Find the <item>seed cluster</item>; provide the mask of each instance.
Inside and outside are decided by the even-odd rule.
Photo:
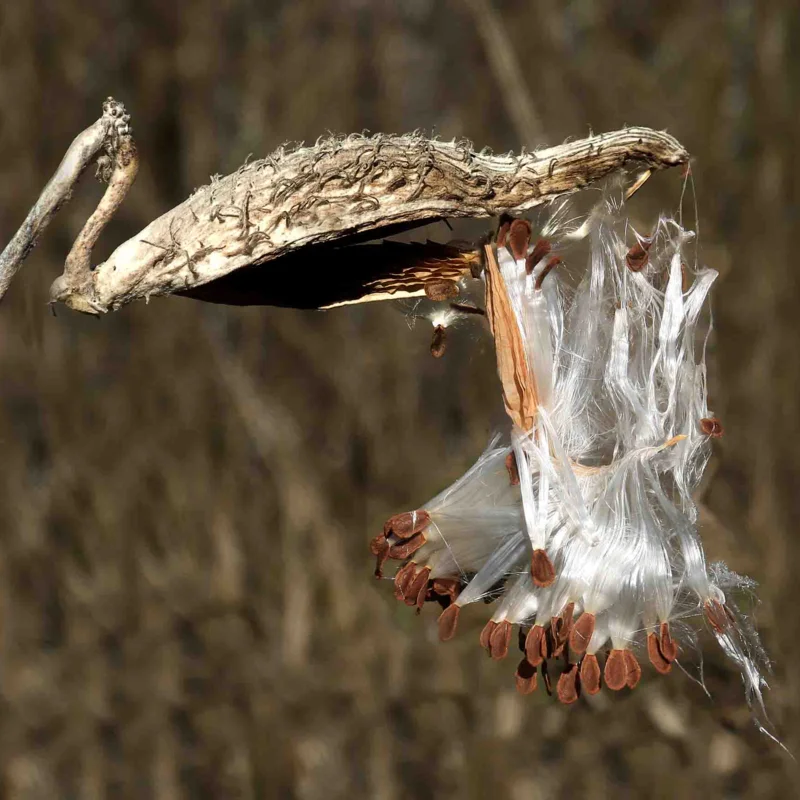
[[[511,423],[510,446],[494,440],[465,475],[419,509],[391,517],[371,545],[380,577],[388,559],[402,562],[394,580],[396,598],[420,610],[427,601],[440,604],[439,637],[443,642],[455,637],[462,608],[478,601],[493,603],[494,612],[480,634],[480,644],[495,661],[507,658],[516,627],[522,658],[516,669],[516,689],[526,695],[542,684],[565,704],[606,689],[634,689],[641,681],[643,659],[664,676],[695,642],[694,623],[702,621],[742,674],[749,702],[763,713],[763,673],[769,665],[754,628],[738,609],[734,597],[754,585],[720,564],[707,564],[699,535],[693,496],[709,455],[710,441],[723,435],[722,424],[708,407],[705,366],[706,303],[716,272],[690,264],[693,234],[664,216],[645,237],[633,231],[623,203],[606,194],[587,216],[575,218],[566,202],[535,230],[530,221],[502,217],[495,242],[485,248],[486,317],[494,340],[504,404]],[[453,287],[432,286],[428,298],[453,301]]]

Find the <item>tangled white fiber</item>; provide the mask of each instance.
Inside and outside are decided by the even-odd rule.
[[[635,687],[643,674],[638,658],[645,653],[656,671],[666,675],[695,637],[693,623],[704,622],[741,673],[750,705],[765,720],[762,693],[769,664],[753,627],[735,605],[734,594],[753,585],[720,565],[707,565],[697,528],[698,512],[692,497],[710,454],[709,440],[723,433],[707,402],[705,353],[711,315],[704,313],[716,271],[695,266],[689,252],[693,235],[673,219],[662,217],[647,237],[631,229],[624,202],[607,192],[587,216],[569,220],[570,201],[561,202],[533,238],[527,220],[502,220],[495,246],[486,246],[486,307],[495,340],[506,408],[512,420],[510,448],[495,439],[465,476],[416,511],[393,516],[371,546],[380,571],[387,557],[405,561],[394,578],[396,595],[411,606],[437,599],[444,607],[438,624],[442,641],[454,636],[461,607],[495,597],[494,613],[481,634],[481,643],[495,660],[507,656],[514,626],[518,626],[523,657],[516,672],[517,687],[524,695],[537,688],[537,672],[563,703],[575,702],[580,694]]]

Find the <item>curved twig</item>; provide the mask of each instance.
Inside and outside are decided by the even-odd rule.
[[[93,161],[104,146],[112,158],[121,140],[130,140],[129,118],[121,104],[109,97],[104,104],[102,116],[74,139],[56,171],[15,235],[0,256],[0,300],[4,296],[13,278],[36,243],[38,238],[64,203],[70,199],[73,188],[88,165]]]

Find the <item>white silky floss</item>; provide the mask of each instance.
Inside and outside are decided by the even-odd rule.
[[[461,589],[439,621],[443,639],[453,636],[459,608],[503,591],[483,640],[493,655],[506,655],[510,631],[507,624],[498,646],[490,634],[505,622],[523,629],[551,628],[551,639],[540,648],[541,630],[535,635],[534,663],[552,651],[559,635],[570,637],[565,673],[584,677],[589,694],[599,689],[595,655],[611,646],[604,677],[608,688],[635,687],[641,673],[633,652],[647,652],[658,672],[668,673],[678,654],[672,633],[694,644],[691,622],[705,619],[723,649],[741,671],[749,701],[764,711],[761,692],[768,663],[755,630],[737,609],[730,592],[753,586],[721,565],[707,566],[697,530],[697,510],[692,497],[709,456],[709,438],[722,430],[707,406],[705,344],[711,324],[700,326],[716,271],[692,268],[685,249],[694,236],[673,220],[662,217],[647,239],[632,232],[621,208],[606,196],[579,225],[561,223],[568,205],[563,203],[542,230],[550,246],[536,264],[531,263],[532,245],[520,259],[499,243],[497,261],[522,339],[528,372],[533,378],[539,403],[532,431],[511,430],[511,450],[493,443],[462,479],[423,507],[431,515],[423,546],[412,556],[415,565],[431,567],[430,577],[459,578]],[[529,570],[532,552],[545,549],[555,570],[555,580],[548,586],[535,585]],[[515,456],[520,488],[510,485],[506,467],[510,452]],[[588,262],[582,270],[576,251],[588,249]],[[559,698],[570,703],[575,692],[562,694],[559,682]],[[595,660],[583,669],[584,653]]]

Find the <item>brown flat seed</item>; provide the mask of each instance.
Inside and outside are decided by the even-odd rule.
[[[395,586],[394,596],[399,600],[405,600],[409,587],[415,578],[417,565],[413,562],[408,562],[399,569],[395,576],[394,582]]]
[[[641,667],[633,652],[629,650],[623,650],[626,670],[626,684],[629,689],[634,689],[638,684],[641,678],[642,672]]]
[[[729,620],[724,607],[719,601],[713,599],[705,602],[704,607],[704,612],[708,622],[716,633],[721,634],[726,630],[729,624]]]
[[[612,649],[606,661],[604,672],[604,681],[607,687],[614,691],[618,691],[626,686],[627,674],[627,668],[623,649]]]
[[[723,426],[718,418],[713,417],[711,418],[702,418],[700,421],[700,427],[703,434],[712,438],[719,438],[723,436],[724,432]]]
[[[560,702],[567,704],[571,704],[577,701],[579,694],[578,677],[579,671],[576,664],[570,664],[560,676],[557,685],[557,696]]]
[[[424,603],[425,597],[427,591],[428,579],[431,571],[429,567],[423,567],[416,575],[413,581],[408,587],[405,598],[406,605],[415,606],[421,608]]]
[[[508,234],[513,218],[507,214],[502,214],[499,219],[499,225],[496,240],[497,248],[499,249],[506,246]]]
[[[387,537],[393,535],[401,539],[407,539],[423,531],[430,523],[430,516],[428,512],[422,509],[410,512],[406,512],[392,516],[384,525],[384,535]]]
[[[449,578],[435,578],[432,582],[432,588],[436,594],[450,597],[454,602],[459,595],[461,588],[461,583],[459,579]]]
[[[514,452],[510,451],[505,460],[505,466],[508,472],[509,476],[510,485],[517,486],[520,484],[520,480],[516,456]]]
[[[460,610],[460,606],[454,603],[442,612],[438,620],[438,627],[439,639],[444,642],[453,638],[456,632]]]
[[[383,551],[388,550],[389,544],[386,538],[383,534],[379,534],[379,535],[370,540],[370,551],[374,556],[380,555]]]
[[[407,512],[402,514],[394,515],[387,520],[384,524],[383,529],[384,536],[388,538],[393,532],[393,527],[396,520],[402,529],[402,520],[406,515],[406,513],[410,514],[412,512]]]
[[[510,621],[504,620],[496,625],[490,636],[489,643],[489,649],[492,659],[497,660],[501,660],[507,656],[509,649],[512,632],[512,627]]]
[[[445,301],[453,298],[457,296],[459,292],[457,283],[452,280],[439,278],[426,281],[423,288],[426,295],[430,300],[437,302]]]
[[[555,580],[555,570],[552,562],[544,549],[537,549],[533,551],[531,566],[531,572],[532,578],[535,584],[542,588],[550,586]]]
[[[375,577],[379,579],[383,577],[383,567],[385,563],[389,556],[389,549],[387,546],[387,549],[376,557],[376,566],[374,572]]]
[[[578,617],[577,621],[573,624],[569,640],[569,645],[572,652],[577,655],[583,654],[588,646],[594,631],[596,618],[594,614],[584,612]]]
[[[593,695],[599,692],[601,687],[601,672],[597,657],[593,654],[586,654],[581,661],[580,672],[580,677],[582,689],[589,695]]]
[[[491,656],[490,639],[492,634],[497,623],[492,620],[489,620],[484,627],[480,635],[480,646],[486,650]]]
[[[372,554],[376,556],[375,576],[380,579],[383,575],[383,566],[389,557],[390,545],[384,535],[380,534],[370,542],[370,550]]]
[[[556,266],[561,263],[561,259],[557,256],[552,256],[537,277],[534,284],[535,290],[540,290],[544,280],[552,269]]]
[[[530,664],[535,667],[540,665],[543,660],[547,658],[547,645],[546,632],[544,627],[540,625],[534,625],[530,630],[526,638],[525,647],[526,657]]]
[[[434,597],[430,585],[427,579],[424,583],[419,586],[415,604],[417,609],[417,614],[419,614],[425,603],[429,598],[433,601]],[[426,578],[428,578],[430,573],[429,569]]]
[[[660,626],[658,647],[661,654],[666,661],[670,663],[676,659],[678,654],[678,650],[677,645],[672,638],[670,632],[668,623],[662,622]]]
[[[529,663],[526,658],[523,658],[518,665],[515,676],[516,688],[519,693],[526,696],[536,690],[538,685],[536,668]]]
[[[533,249],[526,259],[526,270],[527,274],[531,274],[536,265],[546,256],[551,252],[551,245],[548,240],[541,238],[537,240],[537,241]]]
[[[521,219],[515,219],[510,226],[508,234],[508,244],[513,256],[517,261],[526,257],[531,235],[531,225],[527,220]]]
[[[574,603],[569,603],[560,617],[556,617],[551,620],[551,629],[554,645],[552,652],[552,657],[558,657],[563,653],[564,649],[570,638],[571,630],[573,626],[573,621]]]
[[[648,251],[651,245],[650,242],[638,242],[630,248],[626,255],[626,263],[629,269],[634,272],[639,272],[646,266],[649,260]]]
[[[437,325],[434,329],[430,346],[430,352],[433,357],[438,359],[444,356],[447,346],[447,336],[445,327],[441,325]]]
[[[647,637],[647,647],[649,659],[654,668],[661,674],[668,674],[671,670],[671,664],[669,660],[665,658],[661,652],[657,634],[650,632]]]
[[[397,560],[403,560],[407,558],[422,547],[426,541],[425,536],[419,533],[404,541],[400,544],[391,546],[388,552],[388,557]]]
[[[559,639],[558,635],[560,623],[560,617],[551,617],[549,628],[547,632],[549,639],[549,647],[550,655],[554,658],[560,657],[563,648],[559,648]]]

